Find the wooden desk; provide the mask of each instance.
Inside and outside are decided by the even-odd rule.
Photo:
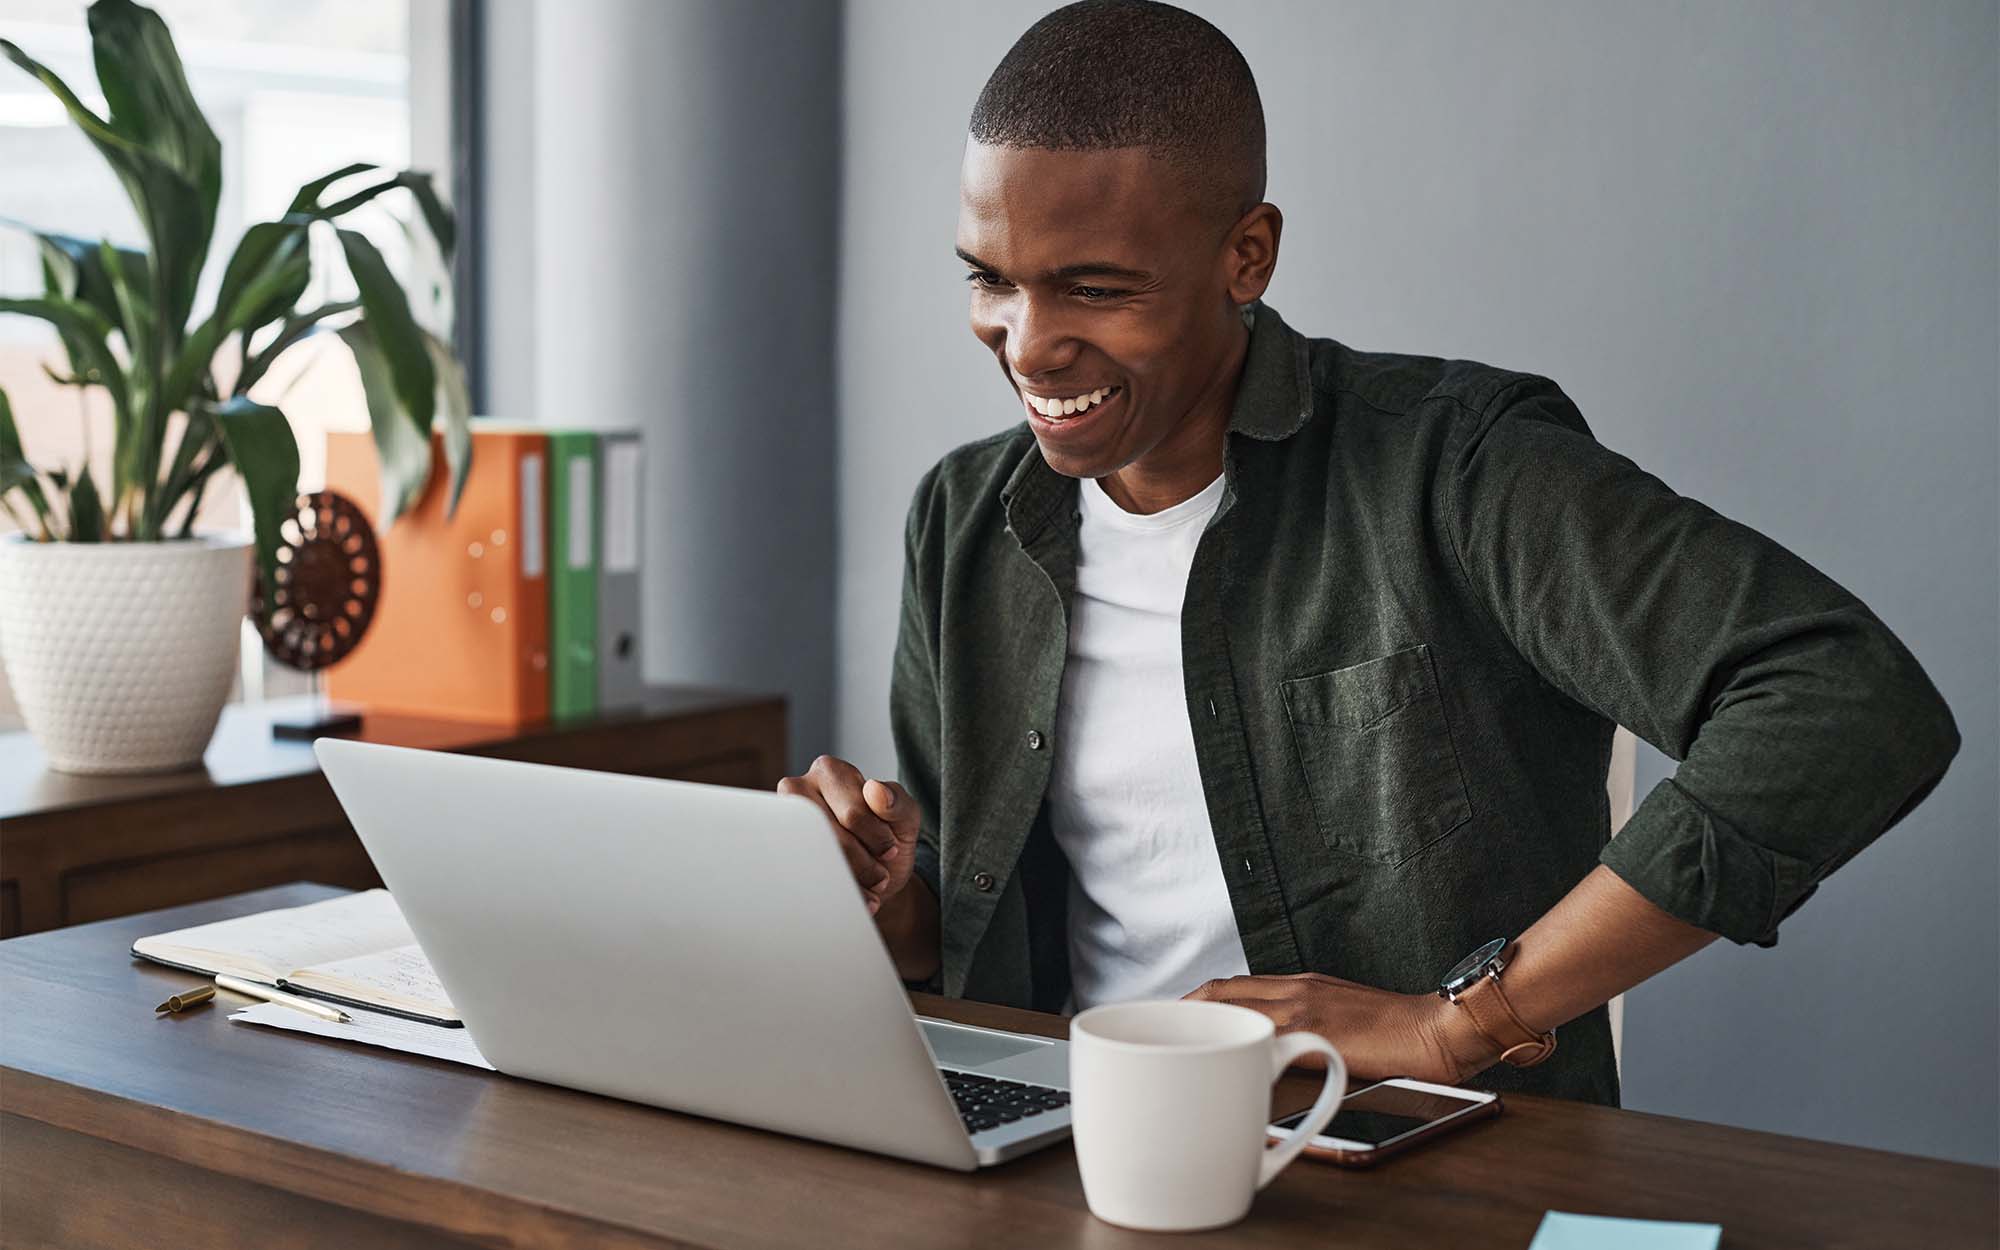
[[[227,707],[200,768],[146,776],[82,776],[51,771],[27,733],[0,734],[0,939],[306,879],[362,889],[380,882],[318,768],[309,743],[272,738],[272,717],[300,714],[310,701],[295,698]],[[359,740],[765,789],[785,774],[785,704],[780,697],[683,687],[655,687],[640,705],[587,717],[503,726],[382,714],[368,715]]]
[[[2000,1234],[1994,1170],[1526,1096],[1510,1096],[1502,1117],[1369,1172],[1345,1172],[1302,1159],[1261,1195],[1247,1220],[1227,1230],[1168,1238],[1116,1229],[1089,1216],[1067,1144],[976,1175],[962,1175],[375,1049],[228,1023],[217,1006],[155,1020],[151,1007],[190,976],[128,959],[129,943],[149,932],[328,896],[326,887],[297,885],[0,943],[0,1244],[7,1247],[312,1246],[701,1247],[1132,1246],[1526,1247],[1545,1209],[1721,1223],[1726,1247],[1992,1247]],[[1060,1035],[1063,1018],[919,996],[920,1011],[966,1021]],[[1274,1101],[1303,1106],[1313,1083],[1289,1076]]]

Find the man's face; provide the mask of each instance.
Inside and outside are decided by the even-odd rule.
[[[1241,284],[1219,221],[1203,212],[1170,167],[1139,148],[1081,151],[991,146],[969,141],[962,168],[956,251],[969,267],[971,329],[998,359],[1050,467],[1070,477],[1105,478],[1168,443],[1193,412],[1214,405],[1218,382],[1243,334],[1236,307]],[[1030,398],[1065,400],[1100,392],[1101,401],[1071,415],[1039,412]],[[1225,403],[1233,379],[1221,379]]]

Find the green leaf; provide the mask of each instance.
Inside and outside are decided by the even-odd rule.
[[[331,184],[351,176],[380,168],[373,163],[357,162],[343,167],[303,185],[290,205],[289,212],[295,214],[303,213],[317,215],[320,210],[320,197]]]
[[[41,253],[48,293],[85,303],[99,311],[108,320],[118,320],[120,315],[115,289],[102,253],[107,241],[91,241],[57,233],[36,230],[12,219],[0,218],[0,222],[34,236]],[[141,303],[151,304],[149,257],[142,249],[112,247],[124,282]]]
[[[455,218],[437,194],[433,177],[430,173],[418,171],[405,171],[398,179],[410,189],[445,262],[449,264],[455,252],[456,238]]]
[[[450,483],[447,504],[447,517],[454,516],[471,466],[472,444],[469,427],[470,407],[469,389],[463,368],[441,340],[425,331],[424,339],[438,377],[444,448]]]
[[[0,222],[33,236],[40,251],[46,296],[83,304],[96,311],[108,324],[119,325],[125,320],[102,251],[104,244],[49,232],[38,231],[12,219],[0,218]],[[63,385],[89,385],[91,349],[73,331],[57,325],[57,332],[71,370],[67,377],[50,372],[50,376]],[[114,249],[118,269],[140,305],[149,304],[150,275],[146,253],[131,249]]]
[[[86,467],[79,469],[76,481],[68,493],[70,521],[66,542],[100,542],[106,540],[107,534],[105,511],[92,475]]]
[[[378,527],[385,531],[420,499],[431,472],[431,443],[428,431],[417,428],[402,405],[389,362],[379,346],[372,325],[364,320],[337,331],[354,355],[362,379],[379,466],[381,503]]]
[[[389,191],[401,188],[409,189],[444,258],[449,261],[455,247],[455,219],[436,192],[433,176],[425,171],[405,170],[369,185],[330,204],[322,205],[321,196],[332,183],[353,175],[374,170],[377,166],[356,162],[304,185],[291,203],[290,213],[325,220],[337,218],[362,206]]]
[[[305,225],[261,222],[249,228],[226,266],[214,309],[189,337],[163,383],[162,393],[169,408],[183,408],[197,380],[207,372],[224,339],[232,333],[257,327],[286,313],[302,295],[310,277],[310,256]]]
[[[42,527],[44,538],[52,535],[54,528],[49,503],[40,483],[38,473],[27,460],[12,413],[11,404],[5,392],[0,389],[0,497],[19,488],[28,501]]]
[[[128,384],[125,373],[110,350],[108,340],[113,328],[109,321],[88,304],[56,298],[22,299],[0,297],[0,313],[14,313],[38,318],[50,323],[85,355],[82,360],[72,360],[72,367],[87,381],[105,386],[113,400],[121,440],[130,421]]]
[[[281,410],[239,396],[206,408],[220,432],[232,464],[243,481],[250,499],[259,564],[267,585],[275,585],[276,555],[282,524],[296,509],[299,468],[299,453],[294,433]]]
[[[455,246],[455,220],[436,193],[432,177],[428,172],[405,171],[392,177],[371,185],[319,210],[316,215],[329,220],[343,215],[371,201],[387,191],[403,188],[410,190],[444,258],[449,261]]]
[[[198,243],[204,254],[212,234],[221,184],[221,144],[195,101],[169,30],[157,13],[127,0],[97,0],[88,13],[97,76],[109,108],[109,127],[154,154],[196,190],[201,211]]]
[[[226,455],[217,455],[212,461],[206,462],[194,478],[188,492],[188,503],[178,533],[181,538],[189,537],[196,522],[206,486],[215,471],[227,464]]]
[[[204,402],[192,403],[185,411],[186,420],[172,461],[159,487],[149,495],[148,506],[163,525],[180,499],[215,461],[227,459],[226,449],[220,447],[220,436],[212,417],[212,406]]]
[[[127,280],[127,275],[118,253],[108,241],[99,241],[99,265],[111,288],[119,324],[136,361],[145,361],[154,345],[151,307],[137,288]]]
[[[220,185],[221,146],[194,99],[168,27],[155,11],[127,0],[97,0],[88,10],[87,23],[92,36],[95,67],[109,110],[109,124],[115,131],[156,152],[198,185]]]
[[[11,409],[11,404],[4,391],[0,391],[0,494],[27,483],[35,483],[40,475],[28,464]]]
[[[9,40],[0,39],[0,52],[42,83],[62,102],[72,119],[91,141],[102,150],[108,147],[128,151],[136,149],[136,145],[113,130],[106,120],[99,117],[82,102],[60,77],[30,57],[16,44]]]
[[[123,499],[134,484],[150,481],[150,468],[135,468],[137,455],[145,449],[147,436],[140,412],[150,406],[150,397],[145,390],[146,375],[138,372],[128,375],[111,352],[108,340],[113,328],[96,310],[85,304],[53,298],[33,299],[0,298],[0,314],[9,312],[40,318],[57,327],[70,351],[83,353],[81,359],[72,359],[72,366],[86,382],[104,385],[113,402],[115,434],[113,464],[114,499]],[[156,467],[159,435],[152,437]]]
[[[436,374],[421,331],[412,316],[406,295],[374,245],[358,232],[343,229],[337,232],[361,300],[374,344],[386,361],[397,398],[420,437],[428,439],[435,408]]]
[[[249,356],[235,383],[234,394],[244,394],[259,381],[282,354],[291,347],[325,328],[322,324],[327,318],[359,310],[361,306],[360,300],[332,302],[286,318],[276,335],[265,346]],[[246,346],[250,329],[245,328]]]
[[[311,276],[309,241],[306,226],[282,223],[259,223],[248,228],[226,267],[216,301],[216,314],[224,316],[228,324],[225,334],[266,323],[287,314],[303,295]]]

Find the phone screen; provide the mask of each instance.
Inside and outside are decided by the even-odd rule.
[[[1322,1135],[1377,1147],[1428,1124],[1476,1105],[1468,1100],[1388,1085],[1377,1085],[1358,1091],[1347,1098]],[[1278,1128],[1289,1129],[1301,1122],[1306,1113],[1301,1111],[1274,1122]]]

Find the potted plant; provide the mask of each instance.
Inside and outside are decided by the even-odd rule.
[[[270,581],[281,530],[297,506],[298,447],[283,412],[248,395],[281,355],[315,333],[337,331],[360,368],[382,474],[383,524],[415,505],[429,475],[433,423],[442,424],[452,508],[464,483],[471,447],[462,372],[444,343],[421,327],[378,248],[340,219],[387,192],[407,195],[442,258],[449,259],[455,226],[426,173],[350,165],[302,186],[284,216],[249,227],[224,266],[213,309],[195,316],[195,290],[213,241],[222,170],[220,143],[194,100],[165,22],[131,0],[99,0],[87,10],[96,70],[109,116],[98,117],[64,82],[14,44],[0,39],[0,53],[48,87],[117,175],[145,228],[143,251],[36,230],[45,286],[38,296],[0,296],[0,312],[39,318],[55,327],[69,365],[55,380],[108,393],[115,424],[110,480],[100,482],[89,465],[37,465],[28,458],[6,396],[0,392],[0,501],[23,532],[0,541],[0,654],[27,724],[55,769],[80,772],[144,772],[184,767],[200,759],[228,695],[255,558]],[[254,540],[192,532],[202,494],[228,469],[240,476],[252,510]],[[344,264],[355,298],[307,302],[315,271],[313,233],[337,240],[319,265]]]

